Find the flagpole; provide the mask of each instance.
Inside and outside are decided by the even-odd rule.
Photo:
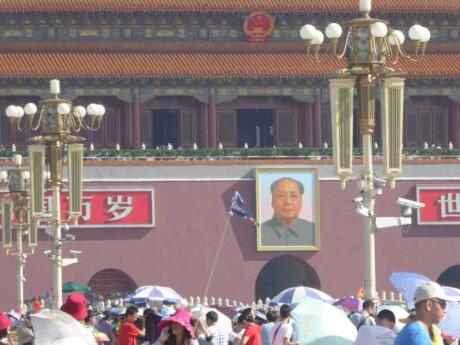
[[[214,260],[211,271],[209,275],[205,290],[203,297],[207,296],[208,291],[214,274],[219,256],[224,242],[225,237],[231,217],[233,214],[230,210],[229,212],[228,210],[226,219],[222,233],[219,245]]]

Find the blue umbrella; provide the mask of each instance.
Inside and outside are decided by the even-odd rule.
[[[432,281],[429,278],[420,274],[412,272],[395,272],[390,275],[389,280],[398,291],[401,292],[406,300],[408,307],[410,308],[414,307],[414,298],[417,288],[427,282]]]
[[[270,302],[270,305],[289,304],[296,304],[302,301],[306,297],[314,298],[323,301],[332,303],[334,299],[330,296],[320,290],[314,288],[302,286],[298,286],[296,287],[292,287],[285,290],[276,295]]]
[[[325,302],[309,297],[305,297],[294,309],[292,313],[294,324],[298,337],[300,345],[352,345],[356,339],[357,331],[355,327],[342,310]]]
[[[149,300],[166,301],[174,303],[180,302],[182,298],[177,292],[172,289],[168,287],[156,286],[144,286],[139,288],[138,288],[130,298],[130,303],[140,303],[145,302]]]

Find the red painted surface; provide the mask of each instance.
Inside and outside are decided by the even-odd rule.
[[[437,188],[426,188],[420,187],[418,190],[418,200],[426,205],[419,210],[419,218],[422,224],[427,224],[431,223],[435,224],[440,223],[449,224],[460,224],[460,186],[457,188],[445,188],[441,187]]]
[[[203,294],[208,276],[214,259],[232,194],[237,189],[251,209],[255,211],[255,181],[232,181],[178,182],[162,182],[133,183],[132,187],[155,187],[157,226],[153,229],[78,229],[71,232],[77,236],[77,240],[65,246],[64,254],[70,249],[83,250],[78,264],[63,268],[63,280],[87,283],[94,274],[103,269],[116,268],[129,274],[138,285],[153,284],[171,286],[184,296],[198,296]],[[248,302],[254,301],[255,285],[258,273],[269,260],[280,255],[293,255],[307,262],[317,271],[323,291],[337,297],[355,294],[362,285],[362,232],[362,219],[353,209],[352,198],[357,196],[356,186],[350,182],[345,191],[341,191],[337,181],[322,181],[320,185],[321,239],[321,249],[317,252],[256,252],[256,232],[250,223],[235,217],[231,221],[208,295]],[[460,246],[460,233],[457,226],[422,226],[412,225],[404,229],[396,228],[382,230],[376,235],[377,290],[392,290],[388,277],[393,271],[416,271],[435,279],[450,266],[458,264],[457,253]],[[36,294],[44,295],[52,283],[51,264],[42,252],[50,248],[50,242],[42,229],[36,254],[28,258],[25,273],[25,297],[30,298]],[[16,298],[15,277],[15,257],[9,256],[2,250],[0,254],[0,310],[12,307]],[[400,214],[400,207],[394,203],[399,196],[415,200],[415,183],[410,181],[397,182],[397,190],[386,188],[383,195],[377,199],[377,216],[395,216]],[[87,188],[101,185],[91,184]],[[113,183],[104,186],[117,186]]]

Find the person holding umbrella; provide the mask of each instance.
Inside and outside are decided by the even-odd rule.
[[[178,309],[175,313],[168,317],[162,320],[159,325],[160,335],[154,345],[199,345],[197,340],[195,339],[195,335],[193,327],[191,324],[191,318],[190,314],[187,310],[183,309]]]
[[[399,334],[395,341],[394,345],[430,345],[437,344],[437,339],[441,331],[434,325],[439,323],[445,315],[446,311],[446,301],[451,300],[445,293],[442,287],[437,282],[428,282],[417,288],[414,299],[416,315],[415,320],[406,325]]]
[[[9,344],[8,337],[9,326],[10,328],[12,324],[12,321],[7,317],[5,313],[0,313],[0,344]]]

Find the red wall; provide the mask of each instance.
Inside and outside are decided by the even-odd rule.
[[[71,280],[86,283],[98,271],[109,268],[116,268],[129,274],[138,285],[153,284],[171,286],[184,296],[198,296],[203,294],[221,234],[230,200],[234,191],[238,190],[251,208],[255,210],[255,181],[230,181],[220,182],[208,181],[204,182],[151,182],[144,184],[136,183],[131,186],[153,186],[155,190],[157,225],[153,230],[135,229],[79,229],[72,231],[78,239],[64,248],[83,250],[78,264],[64,268],[63,282]],[[237,217],[233,217],[208,295],[250,303],[254,300],[256,278],[263,266],[271,259],[279,255],[292,254],[306,261],[317,271],[323,290],[336,297],[355,294],[362,284],[362,222],[360,216],[354,212],[352,198],[357,196],[355,184],[350,182],[345,191],[340,190],[338,181],[321,181],[320,186],[320,197],[321,227],[320,232],[321,248],[318,252],[290,253],[279,252],[269,253],[256,251],[256,233],[252,225]],[[460,263],[456,256],[460,243],[458,226],[420,226],[412,225],[404,229],[396,228],[382,230],[376,235],[377,290],[392,290],[387,278],[394,271],[410,270],[425,274],[436,280],[447,267]],[[43,295],[52,283],[51,264],[42,252],[50,247],[50,242],[44,234],[35,255],[28,257],[26,269],[25,298],[30,298],[35,294]],[[6,256],[3,249],[0,253],[0,310],[13,307],[16,302],[16,275],[15,257]],[[415,199],[415,182],[397,182],[397,191],[386,188],[383,195],[377,201],[377,216],[397,216],[400,211],[394,200],[399,196]]]

